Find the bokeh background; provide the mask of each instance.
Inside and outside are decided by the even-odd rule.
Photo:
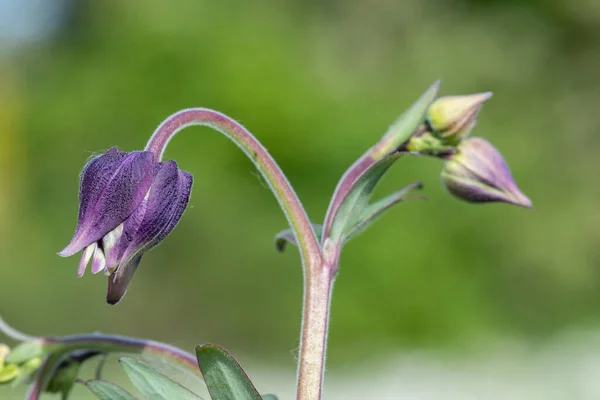
[[[425,183],[428,201],[402,204],[345,248],[333,300],[325,398],[486,399],[597,399],[600,395],[600,217],[598,113],[600,102],[600,3],[596,0],[393,0],[177,1],[0,0],[0,313],[8,322],[33,335],[60,335],[95,331],[153,338],[191,350],[196,343],[215,342],[235,353],[262,390],[292,399],[301,309],[302,275],[297,251],[292,247],[283,255],[274,252],[272,237],[287,224],[271,193],[250,163],[227,139],[206,128],[189,128],[172,141],[165,156],[196,176],[190,205],[177,229],[145,258],[124,301],[114,308],[104,303],[106,280],[99,276],[76,277],[77,257],[62,259],[55,254],[68,243],[76,225],[78,173],[91,154],[116,146],[128,151],[142,149],[153,130],[166,116],[182,108],[200,106],[218,109],[243,123],[268,147],[294,185],[312,219],[321,221],[338,178],[346,168],[384,133],[388,125],[434,81],[443,78],[441,94],[464,94],[490,90],[496,95],[485,105],[474,133],[491,141],[504,154],[521,189],[535,202],[533,211],[501,205],[473,206],[452,199],[439,184],[440,161],[408,158],[395,165],[377,191],[381,196],[419,179]],[[22,398],[23,391],[1,387],[1,398]],[[76,388],[75,398],[89,398],[84,388]]]

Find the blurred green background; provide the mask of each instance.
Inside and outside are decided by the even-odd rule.
[[[511,342],[530,348],[552,344],[557,335],[574,330],[594,331],[600,327],[600,258],[597,172],[600,168],[597,122],[600,99],[600,3],[595,0],[484,1],[480,0],[210,1],[206,0],[148,1],[0,0],[0,313],[10,323],[33,335],[57,335],[95,331],[145,337],[169,342],[191,350],[194,343],[215,342],[242,356],[242,362],[278,366],[294,373],[301,313],[302,275],[297,251],[292,247],[283,255],[274,252],[272,237],[287,224],[271,193],[243,154],[225,138],[206,128],[189,128],[172,142],[165,156],[196,177],[190,205],[177,229],[145,258],[124,301],[114,308],[105,304],[106,278],[95,276],[76,277],[77,257],[64,259],[55,255],[70,241],[77,218],[78,174],[90,155],[117,145],[124,151],[142,149],[153,130],[170,113],[192,106],[212,107],[240,121],[266,145],[290,179],[312,219],[321,221],[338,178],[434,80],[443,79],[441,95],[493,91],[495,95],[484,107],[474,134],[490,140],[504,155],[520,188],[534,201],[534,211],[502,205],[472,206],[451,198],[439,184],[440,161],[410,158],[397,163],[378,189],[379,196],[421,179],[430,201],[402,204],[345,248],[333,298],[328,364],[328,371],[345,371],[360,362],[417,350],[461,359]]]

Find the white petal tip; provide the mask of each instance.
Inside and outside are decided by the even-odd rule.
[[[91,270],[92,274],[96,274],[104,270],[106,265],[106,259],[103,251],[100,247],[96,247],[93,257]]]

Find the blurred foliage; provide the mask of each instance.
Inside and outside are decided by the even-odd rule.
[[[298,341],[303,277],[296,249],[290,248],[283,256],[274,251],[272,236],[287,226],[275,200],[243,154],[221,136],[205,128],[190,128],[173,140],[165,156],[196,176],[192,199],[180,225],[163,244],[146,256],[125,300],[115,308],[104,304],[106,281],[102,276],[76,278],[77,259],[55,256],[69,242],[76,223],[78,172],[93,153],[116,145],[125,150],[141,149],[156,126],[177,109],[200,106],[218,109],[243,123],[268,147],[290,179],[315,222],[321,221],[338,178],[435,79],[443,79],[442,94],[463,94],[492,90],[495,94],[482,111],[474,134],[488,139],[503,153],[520,188],[535,202],[533,212],[502,205],[476,206],[460,203],[444,192],[438,180],[442,164],[430,159],[404,159],[395,166],[378,191],[381,196],[419,179],[424,182],[429,201],[402,204],[345,248],[334,294],[328,362],[334,367],[364,355],[410,347],[464,348],[505,338],[543,339],[564,328],[600,323],[600,251],[597,246],[600,217],[595,211],[600,192],[595,176],[599,169],[597,125],[600,89],[597,72],[600,65],[599,2],[592,0],[469,1],[447,0],[241,1],[243,0],[154,2],[74,1],[61,33],[0,61],[0,181],[1,314],[12,324],[37,335],[55,335],[98,330],[171,342],[191,350],[194,343],[215,342],[234,352],[276,359],[292,368]]]

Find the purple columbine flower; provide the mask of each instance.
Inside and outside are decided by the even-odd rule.
[[[144,252],[158,245],[173,229],[180,219],[187,205],[191,193],[192,179],[191,174],[179,170],[175,161],[155,163],[153,153],[148,151],[125,153],[113,148],[106,153],[95,158],[87,164],[81,175],[79,197],[80,207],[77,227],[72,242],[58,255],[67,257],[83,250],[78,272],[80,277],[84,274],[87,264],[92,260],[91,270],[93,274],[103,271],[108,277],[107,303],[115,304],[122,299]]]

